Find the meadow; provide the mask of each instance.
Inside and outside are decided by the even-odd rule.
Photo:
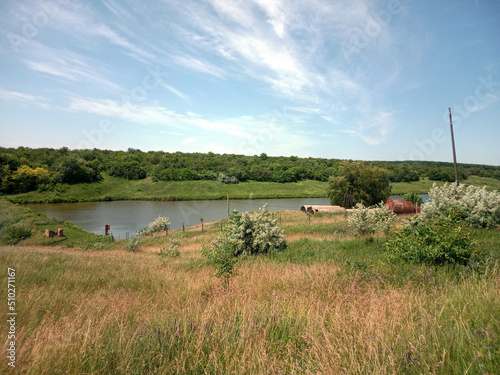
[[[4,195],[11,201],[15,203],[47,203],[134,200],[203,200],[226,199],[228,195],[232,199],[249,199],[251,194],[253,198],[300,198],[327,197],[328,182],[308,180],[286,183],[248,181],[237,184],[223,184],[216,181],[160,181],[154,182],[149,178],[136,181],[131,181],[109,176],[104,176],[103,180],[98,182],[74,184],[58,184],[52,191],[33,191],[25,193]],[[433,181],[423,177],[419,182],[391,183],[392,189],[392,194],[397,195],[414,192],[418,194],[427,194],[433,184],[443,185],[445,182]],[[471,176],[461,183],[481,186],[485,186],[490,190],[500,190],[500,182],[494,178]]]
[[[100,250],[42,244],[38,233],[14,246],[0,246],[0,278],[7,281],[7,266],[16,269],[16,309],[19,314],[16,326],[16,369],[10,373],[43,374],[433,374],[495,374],[500,367],[500,234],[499,230],[472,230],[483,259],[467,267],[447,265],[441,267],[398,265],[385,263],[382,236],[357,237],[350,232],[343,215],[317,215],[310,218],[298,211],[285,211],[275,214],[285,231],[289,249],[266,256],[249,256],[238,259],[234,274],[227,282],[214,276],[215,267],[201,254],[201,249],[219,234],[219,224],[171,232],[168,236],[148,237],[139,241],[139,251],[129,252],[125,241],[116,241]],[[180,240],[179,256],[167,257],[157,254],[174,238]],[[42,221],[36,214],[6,205],[10,213]],[[85,245],[94,242],[76,229],[67,236],[78,236]],[[0,332],[8,332],[7,321],[0,321]],[[1,360],[2,372],[9,371],[4,355]],[[0,314],[6,316],[6,302],[0,306]],[[7,352],[7,342],[2,340],[2,353]]]

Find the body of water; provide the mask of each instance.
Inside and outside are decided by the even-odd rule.
[[[227,200],[201,200],[199,201],[123,201],[101,202],[60,203],[46,204],[28,204],[24,206],[43,213],[50,218],[73,222],[87,231],[103,234],[105,225],[111,225],[111,232],[116,237],[124,238],[127,232],[131,236],[135,235],[138,230],[146,226],[160,215],[169,217],[171,222],[170,229],[181,229],[182,225],[186,227],[201,224],[200,217],[206,222],[219,220],[228,216]],[[268,202],[268,211],[287,210],[299,210],[303,204],[328,205],[330,200],[326,198],[301,198],[299,199],[273,199],[229,200],[229,212],[235,211],[244,212],[257,210]]]
[[[118,238],[123,238],[127,235],[134,236],[138,230],[146,226],[160,215],[169,217],[171,222],[170,229],[181,229],[183,224],[187,227],[200,224],[200,218],[207,222],[223,219],[228,215],[227,200],[201,200],[199,201],[175,201],[171,202],[149,201],[124,201],[102,202],[61,203],[45,204],[28,204],[24,206],[45,214],[50,218],[73,222],[87,231],[103,235],[105,225],[110,225],[112,234]],[[288,210],[299,210],[302,205],[330,205],[329,198],[295,198],[293,199],[273,199],[229,200],[229,212],[236,210],[240,212],[255,211],[267,203],[269,211]],[[403,198],[394,196],[390,198],[399,199]],[[429,198],[425,195],[424,202]]]

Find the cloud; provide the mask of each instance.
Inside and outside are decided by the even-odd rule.
[[[46,104],[47,99],[43,97],[14,91],[10,91],[6,90],[0,88],[0,99],[17,101],[35,103],[45,106]]]
[[[193,70],[215,76],[222,79],[224,75],[224,71],[220,68],[206,61],[201,60],[194,57],[188,56],[173,56],[173,61],[178,64]]]
[[[343,132],[349,134],[360,137],[367,145],[376,146],[386,142],[390,134],[395,127],[395,123],[393,113],[387,112],[381,112],[379,113],[374,113],[363,121],[360,121],[356,129],[349,129],[343,130]]]
[[[101,116],[118,118],[128,122],[146,125],[158,125],[170,128],[180,129],[203,130],[231,135],[240,138],[251,138],[250,133],[244,129],[255,127],[255,123],[247,118],[207,119],[195,116],[180,114],[160,106],[151,106],[135,104],[128,102],[121,102],[107,99],[103,100],[80,98],[72,98],[69,103],[68,110],[73,111],[90,113]]]

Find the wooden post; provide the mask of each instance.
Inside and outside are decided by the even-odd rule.
[[[452,144],[453,156],[455,173],[455,177],[457,186],[459,186],[459,182],[458,173],[457,163],[456,154],[454,137],[452,121],[451,107],[449,107],[449,116],[450,122],[451,136]]]
[[[183,233],[185,231],[185,227],[183,222],[182,224],[182,229]]]
[[[227,192],[227,215],[229,218],[229,195]]]

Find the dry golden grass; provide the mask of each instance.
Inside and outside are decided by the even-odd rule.
[[[443,272],[421,268],[414,271],[415,276],[406,275],[404,269],[354,271],[332,261],[301,264],[274,261],[261,257],[241,261],[228,285],[213,276],[214,270],[201,255],[201,246],[215,237],[216,232],[205,232],[182,240],[180,248],[181,256],[163,261],[157,254],[161,245],[133,253],[122,250],[86,251],[71,249],[0,247],[1,263],[17,269],[17,306],[20,316],[17,326],[17,369],[20,373],[37,374],[65,373],[72,374],[176,374],[180,373],[241,374],[339,374],[462,373],[469,367],[471,373],[491,372],[499,362],[500,304],[500,280],[497,268],[480,277],[473,275],[457,280]],[[283,226],[303,225],[303,213],[292,212],[282,216]],[[335,240],[334,236],[293,233],[286,238],[291,241],[307,238]],[[321,217],[321,223],[338,222],[340,217]],[[0,330],[6,332],[6,321],[1,321]],[[6,352],[7,342],[3,340],[0,350]],[[1,304],[0,313],[4,315],[6,304]],[[2,359],[2,370],[7,371],[6,361]]]

